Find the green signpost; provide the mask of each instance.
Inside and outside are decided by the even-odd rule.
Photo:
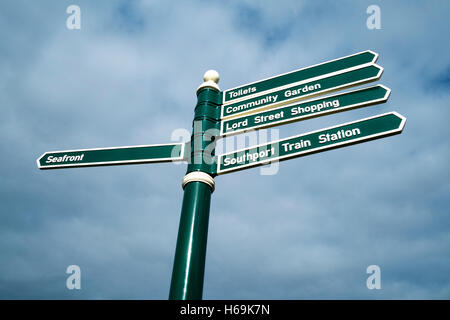
[[[401,133],[407,120],[395,111],[288,138],[215,156],[215,142],[218,137],[241,133],[255,129],[260,129],[384,102],[389,98],[390,88],[379,85],[319,98],[323,94],[377,80],[381,77],[383,69],[374,64],[379,55],[369,50],[359,53],[306,68],[301,69],[221,92],[218,85],[219,77],[218,72],[211,70],[205,73],[204,82],[198,87],[191,142],[186,144],[182,143],[47,152],[37,159],[38,169],[56,169],[77,167],[134,164],[175,161],[186,161],[188,165],[182,184],[184,192],[169,295],[169,299],[184,300],[202,299],[210,203],[215,186],[215,176],[273,162],[302,156]],[[211,131],[220,133],[216,138]]]

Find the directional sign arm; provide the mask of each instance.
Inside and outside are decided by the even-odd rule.
[[[378,57],[378,54],[372,51],[368,50],[359,53],[308,67],[293,71],[266,79],[244,85],[223,91],[223,103],[228,103],[232,101],[242,100],[242,98],[247,98],[258,95],[277,87],[281,89],[284,86],[296,85],[295,83],[326,74],[333,73],[371,63],[375,63]]]
[[[39,169],[52,169],[78,167],[93,166],[120,165],[128,164],[149,163],[175,161],[180,161],[184,160],[184,156],[185,144],[180,143],[174,144],[163,144],[153,145],[131,146],[107,148],[86,149],[46,152],[42,156],[37,159],[37,164]]]
[[[401,133],[406,122],[406,118],[395,112],[388,113],[320,130],[261,145],[217,156],[217,175],[226,173],[269,163],[273,161],[280,161],[309,154],[320,152],[384,137]]]
[[[383,68],[374,64],[336,74],[332,75],[328,75],[324,77],[310,81],[301,83],[291,87],[267,93],[259,96],[241,101],[223,105],[222,108],[221,118],[226,119],[240,115],[250,114],[295,102],[327,93],[363,84],[380,79],[383,72]]]
[[[382,85],[374,86],[320,98],[298,103],[294,103],[284,106],[282,106],[265,111],[235,118],[227,119],[221,121],[220,136],[227,136],[254,130],[266,128],[325,115],[351,110],[357,108],[369,106],[374,104],[386,102],[390,94],[390,89]]]

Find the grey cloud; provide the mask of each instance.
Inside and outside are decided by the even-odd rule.
[[[326,1],[319,4],[293,1],[255,3],[247,1],[227,5],[216,2],[167,3],[151,1],[77,1],[82,10],[82,30],[70,31],[65,28],[66,8],[72,1],[30,3],[25,1],[5,1],[0,4],[0,101],[2,112],[0,127],[2,157],[0,171],[0,298],[103,299],[110,298],[167,299],[182,197],[181,181],[186,165],[160,164],[45,171],[37,171],[35,159],[47,150],[167,143],[174,128],[191,128],[196,89],[205,70],[212,68],[219,70],[223,89],[371,48],[380,54],[379,64],[386,69],[380,82],[393,90],[388,103],[279,127],[280,138],[394,110],[408,117],[406,128],[401,135],[280,163],[278,175],[261,177],[257,168],[217,177],[210,218],[204,297],[212,299],[242,298],[281,299],[340,298],[373,299],[448,299],[450,294],[449,269],[449,195],[448,100],[448,44],[441,39],[448,31],[447,14],[449,6],[440,2],[414,2],[407,6],[396,2],[381,2],[383,30],[367,30],[365,9],[372,2]],[[65,287],[67,265],[79,264],[82,271],[82,290],[69,292]],[[366,268],[373,263],[382,267],[382,291],[366,289]]]

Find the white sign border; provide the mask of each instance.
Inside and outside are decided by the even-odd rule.
[[[225,119],[221,121],[220,128],[220,137],[227,137],[251,131],[291,123],[326,115],[336,113],[347,111],[366,105],[367,106],[386,102],[388,100],[391,93],[391,89],[381,83],[376,85],[332,95],[323,96],[323,100],[328,99],[337,98],[343,95],[366,90],[378,87],[385,89],[386,93],[384,97],[364,102],[357,103],[341,108],[331,109],[317,112],[305,115],[282,120],[274,121],[256,126],[241,129],[229,132],[224,132],[225,122],[232,120],[244,119],[250,117],[259,115],[260,113],[249,114],[240,117]],[[300,104],[307,104],[313,101],[321,100],[315,97],[310,99],[302,101],[298,101],[285,105],[278,106],[275,108],[262,111],[261,113],[293,107]]]
[[[370,117],[361,119],[354,121],[345,123],[330,127],[317,130],[294,136],[289,137],[271,142],[261,144],[247,148],[240,149],[217,156],[216,173],[219,175],[248,168],[249,167],[254,167],[266,164],[275,161],[283,160],[300,156],[304,154],[314,153],[326,149],[336,148],[343,145],[349,145],[361,141],[370,140],[382,136],[387,136],[402,132],[406,122],[406,118],[394,110],[390,112]],[[345,126],[360,122],[382,117],[389,115],[394,115],[400,118],[401,120],[399,128],[363,137],[337,143],[303,151],[296,152],[288,155],[280,156],[265,160],[227,169],[220,170],[220,164],[222,159],[228,155],[231,154],[248,151],[263,146],[267,146],[289,140],[302,137],[308,135],[323,131],[330,130],[343,126]]]
[[[326,94],[344,89],[361,85],[379,80],[384,72],[384,68],[376,64],[371,63],[359,66],[355,68],[350,68],[338,73],[334,74],[327,74],[319,79],[313,80],[308,79],[307,83],[308,82],[312,82],[322,80],[326,78],[360,69],[361,69],[373,66],[379,69],[377,75],[352,82],[343,84],[339,86],[312,92],[298,97],[293,97],[293,98],[259,107],[250,110],[238,112],[228,115],[224,116],[224,112],[225,108],[230,105],[221,105],[221,120],[225,120],[235,118],[239,115],[243,116],[247,114],[249,115],[262,109],[266,110],[272,107],[276,107],[304,100],[305,99]],[[276,87],[276,90],[265,92],[264,95],[266,95],[277,91],[284,90],[292,86],[290,86],[281,89]],[[296,86],[297,84],[293,85]]]
[[[36,160],[38,168],[43,170],[48,169],[75,167],[83,167],[102,166],[124,164],[138,164],[149,163],[162,162],[177,161],[181,161],[185,160],[184,155],[186,144],[184,143],[168,143],[166,144],[138,145],[134,146],[122,146],[118,147],[98,148],[81,149],[69,150],[49,151],[44,153]],[[175,146],[181,146],[180,155],[179,157],[160,158],[154,159],[131,160],[113,161],[94,162],[84,163],[64,164],[58,165],[41,166],[40,161],[45,155],[52,153],[84,152],[89,151],[94,151],[118,149],[133,148],[141,148],[157,146],[171,146],[177,147]]]
[[[371,62],[369,62],[356,66],[344,69],[330,73],[329,74],[339,73],[345,70],[349,70],[361,66],[370,64],[374,64],[378,60],[379,54],[371,50],[365,50],[360,52],[339,58],[334,59],[324,62],[294,70],[259,80],[255,81],[242,85],[237,86],[223,91],[222,102],[223,105],[227,105],[262,95],[269,92],[273,92],[274,89],[281,89],[285,87],[295,86],[296,84],[300,84],[305,81],[309,81],[309,79],[315,79],[313,78],[309,78],[304,80],[282,86],[277,87],[263,91],[253,94],[227,101],[225,101],[225,95],[229,92],[244,87],[250,86],[256,83],[272,79],[289,74],[308,69],[316,67],[324,64],[329,63],[336,61],[341,60],[354,56],[369,52],[374,55],[374,57]],[[315,78],[320,77],[324,75],[315,77]]]

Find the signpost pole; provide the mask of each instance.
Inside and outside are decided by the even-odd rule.
[[[201,300],[202,298],[205,263],[209,216],[211,196],[214,189],[215,163],[210,162],[214,155],[206,153],[210,145],[214,146],[215,135],[210,133],[212,129],[218,132],[220,121],[220,114],[221,94],[218,86],[219,76],[217,72],[211,70],[205,73],[204,82],[197,90],[198,101],[195,110],[193,133],[191,139],[190,161],[188,165],[187,173],[183,179],[184,194],[179,227],[169,295],[169,300]]]

